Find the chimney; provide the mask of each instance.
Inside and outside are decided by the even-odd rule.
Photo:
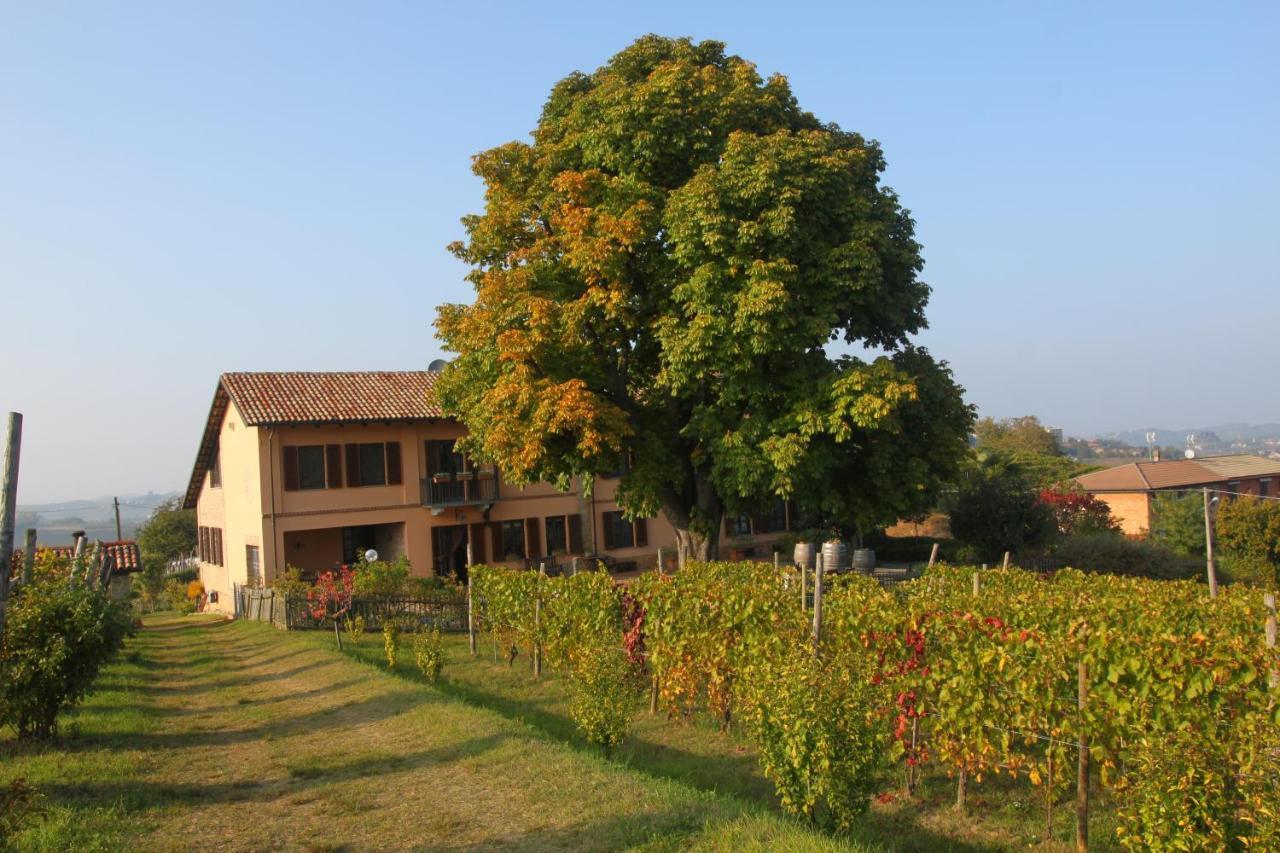
[[[1159,446],[1152,448],[1152,460],[1156,462],[1161,461],[1161,452]]]

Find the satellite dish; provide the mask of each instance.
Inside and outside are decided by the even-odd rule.
[[[433,372],[440,372],[447,366],[448,362],[442,359],[434,359],[428,366],[428,371]]]
[[[373,549],[369,549],[364,552],[364,558],[366,562],[373,562],[377,561],[379,556],[377,551]]]

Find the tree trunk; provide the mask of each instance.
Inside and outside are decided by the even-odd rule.
[[[690,560],[705,561],[717,559],[720,533],[724,511],[723,504],[707,472],[691,469],[687,472],[685,485],[679,489],[669,487],[661,493],[663,511],[675,532],[678,565],[682,567]]]

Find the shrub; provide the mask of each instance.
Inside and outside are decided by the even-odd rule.
[[[348,568],[342,567],[339,572],[325,572],[318,579],[316,585],[310,588],[307,593],[308,604],[312,617],[320,621],[328,620],[332,623],[337,646],[341,650],[342,646],[339,625],[342,618],[349,612],[353,598],[354,576]]]
[[[285,572],[275,578],[272,583],[272,588],[287,598],[296,597],[305,597],[312,585],[301,578],[301,569],[289,565]]]
[[[1204,565],[1196,559],[1181,556],[1149,542],[1137,541],[1106,533],[1092,533],[1068,537],[1056,547],[1056,556],[1067,565],[1088,572],[1160,579],[1182,579],[1198,577]]]
[[[0,786],[0,849],[7,849],[10,841],[30,818],[44,816],[43,796],[23,778],[16,778],[10,782]]]
[[[54,734],[58,714],[84,699],[103,664],[119,649],[133,622],[126,608],[112,602],[100,591],[49,580],[25,586],[10,600],[5,634],[0,659],[0,719],[24,738],[46,738]]]
[[[976,550],[978,561],[996,562],[1003,552],[1037,548],[1049,541],[1055,533],[1056,524],[1053,514],[1031,489],[1030,482],[1014,470],[983,467],[970,470],[960,484],[949,508],[951,529],[956,539]]]
[[[358,643],[365,632],[366,624],[363,615],[357,615],[353,618],[349,618],[345,620],[345,626],[349,635],[353,641]]]
[[[194,604],[205,594],[205,587],[199,579],[188,582],[186,589],[186,598]]]
[[[411,566],[407,558],[402,556],[393,561],[358,562],[354,568],[354,593],[363,596],[378,596],[391,597],[403,594],[406,582],[410,576]]]
[[[1203,500],[1201,494],[1157,493],[1152,500],[1150,526],[1148,534],[1150,541],[1179,555],[1192,557],[1205,555],[1205,527],[1203,511]]]
[[[415,638],[414,645],[415,661],[420,671],[428,681],[433,683],[437,681],[443,668],[443,649],[442,636],[438,627],[433,626],[429,629],[419,631]]]
[[[633,700],[633,695],[628,686],[629,665],[621,648],[614,645],[587,649],[575,657],[571,673],[572,697],[570,714],[588,742],[601,746],[607,756],[623,741],[629,727]]]
[[[169,608],[183,614],[193,613],[195,607],[194,602],[187,596],[187,583],[175,578],[170,578],[165,581],[163,588],[163,598]]]
[[[384,648],[389,670],[395,667],[399,651],[402,627],[398,619],[392,618],[384,620],[383,627]]]
[[[1234,578],[1267,587],[1274,586],[1280,576],[1280,502],[1247,497],[1220,502],[1215,527],[1217,544],[1227,561]]]
[[[1057,486],[1040,492],[1039,501],[1052,512],[1058,533],[1067,536],[1090,533],[1120,533],[1120,527],[1107,503],[1097,497],[1082,490],[1078,486],[1073,488]]]

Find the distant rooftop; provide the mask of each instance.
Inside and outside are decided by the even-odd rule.
[[[1131,492],[1217,484],[1239,479],[1255,477],[1280,476],[1280,460],[1264,458],[1252,455],[1238,454],[1192,459],[1157,461],[1138,461],[1083,475],[1075,478],[1082,488],[1092,492]]]

